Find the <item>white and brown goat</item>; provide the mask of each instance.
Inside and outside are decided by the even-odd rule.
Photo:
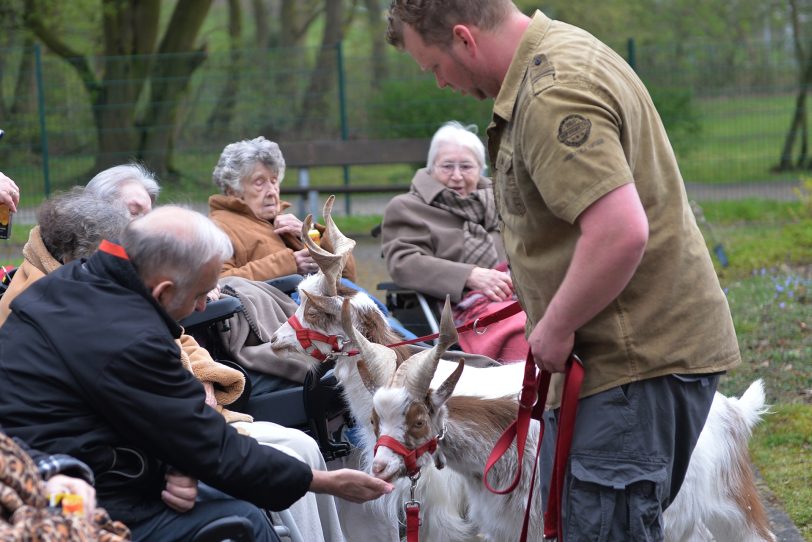
[[[325,238],[329,238],[334,248],[332,253],[313,243],[306,234],[312,223],[312,217],[308,216],[303,223],[303,236],[312,256],[319,266],[320,272],[305,278],[299,286],[300,304],[294,316],[274,333],[271,343],[275,353],[315,366],[326,356],[335,359],[335,376],[342,386],[344,396],[359,429],[358,434],[361,440],[362,466],[371,463],[375,439],[369,420],[372,412],[371,396],[359,377],[355,367],[357,356],[344,355],[358,347],[346,338],[341,321],[342,308],[346,302],[345,311],[352,314],[351,319],[356,328],[371,340],[381,344],[391,344],[403,340],[391,328],[373,300],[365,294],[343,287],[340,283],[341,272],[356,242],[342,235],[331,218],[332,195],[324,206]],[[420,538],[434,542],[465,542],[476,538],[475,526],[466,518],[467,505],[462,479],[455,472],[426,469],[417,490],[416,498],[433,504],[423,513]],[[371,504],[380,508],[392,526],[396,526],[403,505],[409,498],[410,485],[407,480],[395,484],[395,491]],[[408,348],[391,349],[382,347],[393,365],[409,356]],[[298,337],[296,330],[316,330],[315,338],[305,347]]]
[[[710,530],[718,540],[772,540],[761,503],[758,499],[747,454],[747,442],[751,430],[764,411],[764,394],[761,381],[754,382],[739,400],[716,394],[707,420],[694,451],[682,490],[664,515],[668,541],[698,540]],[[355,244],[338,230],[330,215],[333,197],[325,204],[324,217],[327,228],[325,236],[330,238],[335,248],[333,254],[311,242],[306,233],[313,221],[308,216],[303,227],[304,239],[322,272],[304,279],[299,287],[301,304],[296,313],[297,322],[327,337],[340,337],[341,349],[345,352],[359,348],[345,333],[340,317],[343,304],[347,300],[350,323],[371,343],[390,344],[401,339],[389,326],[376,304],[364,293],[344,288],[339,283],[341,272]],[[471,526],[465,517],[466,499],[460,477],[430,466],[425,471],[418,489],[420,498],[426,504],[421,534],[423,539],[441,542],[469,539]],[[357,356],[336,355],[335,373],[342,386],[352,414],[359,423],[365,457],[370,466],[376,437],[369,422],[373,411],[372,398],[355,368]],[[522,363],[486,369],[466,367],[454,390],[453,394],[494,398],[517,395],[523,376]],[[278,329],[272,340],[275,353],[298,359],[303,363],[316,365],[318,360],[301,345],[292,326],[288,323]],[[408,484],[405,480],[383,502],[393,523],[408,493]],[[387,365],[399,365],[408,355],[405,349],[381,349],[393,361],[380,364],[373,359],[365,360],[370,372],[388,371]],[[439,360],[431,387],[437,390],[457,368],[457,363]],[[323,356],[338,354],[329,343],[315,341],[312,346]]]
[[[448,303],[443,312],[440,344],[431,351],[412,356],[396,368],[393,362],[373,363],[375,370],[371,371],[367,362],[384,352],[352,333],[348,317],[347,332],[359,346],[364,360],[357,365],[365,386],[373,395],[372,421],[377,437],[386,436],[412,450],[419,449],[440,436],[433,458],[428,455],[418,458],[418,466],[446,464],[465,479],[472,519],[492,541],[515,540],[519,537],[530,479],[525,475],[514,492],[507,496],[493,494],[482,484],[483,468],[496,440],[516,416],[517,400],[459,396],[451,395],[464,369],[463,363],[434,392],[432,382],[443,348],[457,340]],[[764,391],[760,380],[752,384],[741,399],[729,398],[717,393],[708,418],[691,459],[684,483],[676,499],[664,514],[663,519],[666,541],[709,540],[739,542],[774,540],[757,493],[747,455],[747,442],[751,429],[764,411]],[[373,475],[385,480],[393,480],[408,474],[402,454],[379,441],[371,469]],[[496,487],[505,487],[510,483],[517,467],[517,451],[513,447],[489,473],[489,482]],[[542,514],[540,492],[535,492],[531,514],[529,540],[542,540]],[[527,440],[523,471],[530,474],[539,426],[534,422]]]

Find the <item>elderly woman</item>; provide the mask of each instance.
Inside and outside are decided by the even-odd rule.
[[[412,180],[410,192],[393,198],[385,209],[382,230],[382,248],[389,275],[400,285],[444,300],[448,293],[455,304],[455,319],[460,323],[495,311],[512,301],[514,294],[511,278],[507,270],[504,250],[499,233],[496,209],[491,181],[483,176],[485,168],[485,149],[479,137],[453,120],[442,126],[432,138],[426,168],[418,171]],[[493,326],[482,337],[469,332],[460,336],[460,345],[464,351],[485,355],[504,362],[525,359],[528,347],[524,339],[524,312]]]
[[[70,261],[93,253],[103,238],[116,238],[129,221],[126,209],[119,205],[111,205],[107,202],[86,195],[80,186],[68,192],[53,197],[43,203],[37,210],[38,225],[31,229],[28,240],[23,248],[24,261],[16,271],[7,290],[0,300],[0,326],[4,323],[10,313],[10,303],[31,284]]]
[[[301,240],[302,222],[292,214],[281,214],[290,204],[280,200],[280,187],[285,171],[285,162],[278,145],[260,136],[254,139],[235,142],[225,147],[213,172],[213,180],[222,193],[209,198],[210,218],[227,233],[232,242],[235,255],[224,264],[221,276],[236,276],[254,280],[266,280],[290,274],[311,274],[318,271],[318,267]],[[342,275],[352,281],[355,277],[355,262],[351,257]],[[322,233],[324,227],[317,225]],[[329,251],[333,247],[325,246]]]
[[[152,173],[143,166],[137,163],[130,163],[105,169],[92,178],[85,187],[89,193],[105,201],[122,203],[127,209],[132,218],[144,215],[150,211],[156,202],[160,188]]]

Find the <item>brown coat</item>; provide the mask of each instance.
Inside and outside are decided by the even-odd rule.
[[[416,290],[443,299],[449,293],[453,302],[459,302],[464,293],[466,280],[475,266],[467,263],[461,263],[464,237],[463,219],[429,204],[445,187],[422,169],[417,172],[412,181],[412,186],[416,192],[399,195],[392,199],[385,209],[382,227],[382,249],[389,275],[399,286]],[[499,234],[495,232],[491,234],[501,261],[505,256]],[[490,179],[481,178],[477,188],[491,187]]]
[[[31,284],[63,265],[59,261],[55,260],[46,248],[39,233],[39,226],[35,226],[30,232],[28,241],[23,248],[24,261],[15,272],[8,289],[0,300],[0,327],[5,322],[11,312],[10,307],[11,302],[15,298]]]
[[[212,195],[209,199],[210,217],[230,238],[234,251],[233,257],[225,262],[220,277],[231,276],[242,277],[250,280],[261,281],[297,273],[297,267],[293,253],[303,249],[304,245],[298,236],[287,234],[279,235],[275,233],[273,224],[266,220],[257,218],[243,200],[237,197],[222,195]],[[355,260],[350,256],[342,276],[350,280],[355,281]],[[282,202],[282,210],[291,206],[288,202]],[[325,241],[324,249],[333,250],[329,243]],[[317,229],[323,233],[325,227],[317,225]]]

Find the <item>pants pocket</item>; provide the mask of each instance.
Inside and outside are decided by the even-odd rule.
[[[608,457],[571,456],[570,473],[564,496],[564,540],[569,541],[663,541],[662,518],[662,497],[667,471],[663,463],[620,459]]]

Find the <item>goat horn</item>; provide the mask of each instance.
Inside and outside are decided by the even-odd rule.
[[[340,231],[332,218],[332,208],[335,200],[335,196],[331,194],[326,201],[323,208],[323,216],[326,228],[326,234],[329,238],[332,245],[334,254],[342,257],[344,264],[351,253],[356,243],[355,241],[347,237]]]
[[[439,337],[438,343],[424,356],[418,357],[412,362],[412,368],[406,370],[405,382],[407,387],[414,397],[423,397],[427,394],[441,357],[459,339],[454,323],[450,303],[450,296],[447,295],[441,317]]]
[[[458,342],[458,334],[454,324],[449,295],[447,294],[441,316],[439,335],[438,348],[444,353],[454,344]]]
[[[373,393],[379,387],[383,386],[388,380],[396,364],[396,352],[392,349],[370,341],[355,329],[352,323],[352,307],[349,299],[344,299],[341,314],[341,320],[344,330],[351,342],[357,346],[364,361],[364,369],[369,378],[369,382],[364,381],[365,386]],[[359,360],[359,372],[361,372],[360,364]]]
[[[334,312],[331,302],[331,297],[315,294],[303,289],[300,292],[307,298],[308,302],[321,311],[321,312],[329,314]]]
[[[319,267],[322,272],[325,276],[325,293],[330,296],[337,296],[337,289],[336,285],[344,266],[341,256],[334,255],[315,243],[310,237],[308,233],[312,226],[312,215],[307,215],[302,225],[302,238],[312,257]]]

